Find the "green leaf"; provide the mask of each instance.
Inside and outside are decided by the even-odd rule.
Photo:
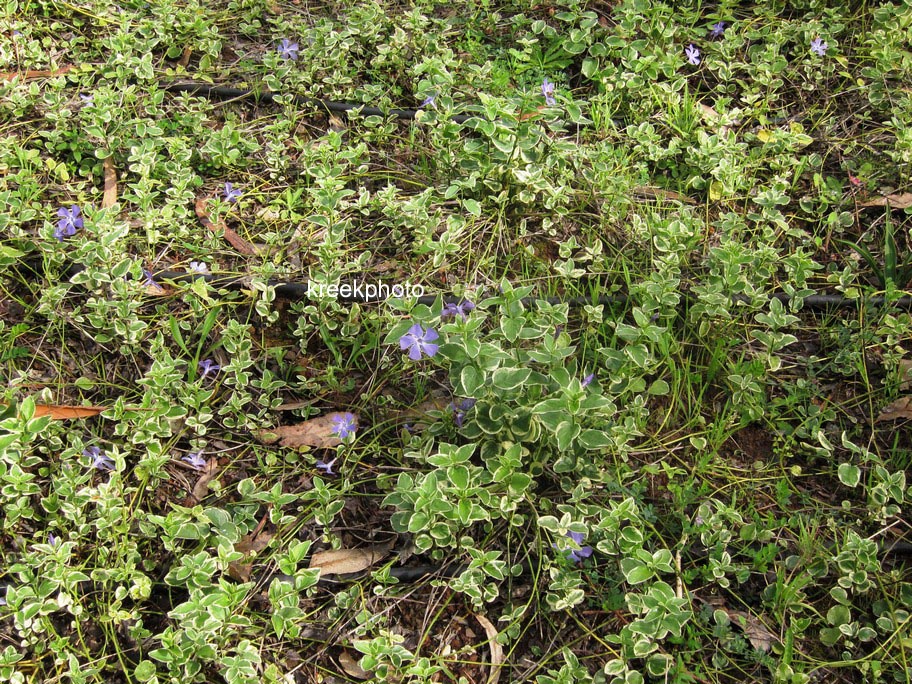
[[[562,451],[569,449],[573,441],[580,433],[581,429],[579,425],[570,421],[563,421],[558,427],[555,433],[558,449]]]
[[[650,579],[654,574],[652,569],[636,560],[631,558],[623,558],[620,563],[622,572],[627,582],[634,585],[644,582]]]
[[[484,385],[484,376],[475,366],[468,365],[461,370],[460,375],[461,395],[467,397],[476,397],[476,393]]]
[[[499,368],[493,372],[492,379],[494,386],[500,390],[511,391],[516,389],[526,382],[532,371],[528,368]]]
[[[579,444],[585,448],[591,450],[604,448],[612,444],[611,440],[604,431],[592,429],[586,429],[581,432],[578,439]]]
[[[851,487],[856,487],[860,481],[861,471],[859,467],[848,463],[843,463],[838,466],[838,475],[841,482],[845,485]]]
[[[463,199],[463,205],[466,210],[471,214],[476,217],[480,217],[482,212],[480,203],[476,200],[469,198]]]

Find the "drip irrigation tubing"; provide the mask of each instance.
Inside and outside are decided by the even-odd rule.
[[[891,299],[883,296],[872,296],[864,298],[848,298],[842,295],[828,294],[813,294],[802,298],[803,308],[815,311],[883,306],[899,309],[912,309],[912,296],[903,296]],[[251,276],[235,277],[164,270],[151,273],[154,281],[188,282],[194,279],[204,279],[214,287],[237,290],[251,288]],[[525,297],[520,300],[526,306],[533,306],[539,301],[554,305],[567,304],[571,308],[580,308],[590,305],[611,305],[626,304],[630,299],[627,294],[587,297]],[[276,295],[295,300],[312,299],[314,294],[312,287],[309,283],[270,279],[266,284],[275,289]],[[380,303],[386,300],[338,296],[339,303]],[[417,298],[417,303],[431,306],[439,295],[424,295]],[[788,304],[794,297],[786,293],[775,293],[770,297]],[[748,304],[753,300],[743,295],[732,295],[731,302]],[[443,304],[458,304],[465,299],[443,295]],[[693,296],[685,293],[684,300],[693,300]]]

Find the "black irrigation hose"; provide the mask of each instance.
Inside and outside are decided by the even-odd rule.
[[[851,308],[887,306],[898,309],[912,309],[912,296],[904,296],[890,300],[882,296],[873,296],[865,298],[849,298],[839,295],[815,294],[803,298],[803,308],[816,311]],[[250,278],[223,276],[163,270],[151,274],[155,281],[187,282],[196,279],[205,279],[212,287],[237,290],[250,288]],[[567,304],[572,308],[581,308],[588,305],[605,305],[624,304],[630,300],[627,294],[569,298],[553,297],[526,297],[521,300],[525,306],[533,306],[538,300],[553,305]],[[275,289],[277,295],[291,299],[300,300],[311,298],[313,294],[311,286],[307,283],[271,279],[266,283]],[[380,299],[373,300],[340,296],[337,301],[345,303],[381,303]],[[437,295],[425,295],[417,298],[418,303],[430,306],[436,301]],[[786,293],[774,293],[771,297],[786,304],[794,298]],[[733,295],[732,302],[750,303],[751,299],[743,295]],[[460,303],[460,298],[444,296],[443,303]],[[83,269],[78,266],[71,274]]]
[[[395,109],[385,110],[360,104],[328,101],[295,94],[290,94],[268,91],[256,91],[199,83],[162,84],[164,91],[179,93],[187,93],[211,99],[252,99],[263,102],[274,103],[277,97],[287,98],[296,105],[315,108],[328,113],[356,111],[362,116],[378,116],[385,117],[392,116],[399,119],[414,120],[419,110],[403,109]],[[449,119],[456,123],[464,123],[474,117],[469,115],[452,115]]]
[[[413,583],[425,579],[443,579],[456,577],[470,567],[466,564],[450,563],[443,565],[398,566],[390,568],[388,575],[402,583]],[[878,542],[878,552],[881,558],[912,555],[912,542]],[[360,580],[366,576],[366,571],[333,577],[321,577],[318,583],[331,585]],[[275,578],[293,583],[295,578],[279,572],[266,572],[257,577],[257,584],[265,584]],[[683,550],[690,552],[685,557],[689,560],[698,560],[708,555],[709,550],[700,545],[690,545]],[[531,572],[532,563],[528,560],[521,563],[523,575]]]

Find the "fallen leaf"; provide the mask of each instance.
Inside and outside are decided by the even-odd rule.
[[[708,122],[716,122],[721,116],[715,111],[713,107],[706,105],[702,103],[699,103],[703,118]]]
[[[208,214],[208,203],[209,197],[204,196],[197,199],[195,206],[195,211],[202,225],[207,228],[212,232],[217,233],[221,232],[229,243],[242,254],[253,256],[257,255],[257,249],[251,244],[222,222],[217,223],[213,223]]]
[[[346,651],[343,651],[339,657],[339,665],[348,675],[357,679],[364,680],[371,679],[373,674],[361,668],[357,661]]]
[[[754,649],[765,652],[769,652],[775,637],[765,626],[761,621],[752,615],[741,611],[732,611],[728,610],[727,612],[733,624],[737,625],[743,631],[745,636],[752,645]]]
[[[216,476],[220,470],[217,457],[212,457],[200,471],[200,476],[191,493],[191,497],[196,503],[200,503],[208,494],[209,484]]]
[[[486,684],[497,684],[500,677],[502,664],[504,660],[504,655],[502,645],[497,642],[498,632],[488,618],[479,614],[474,615],[485,631],[488,639],[491,656],[490,673]]]
[[[104,190],[102,202],[101,204],[102,208],[108,208],[113,206],[117,200],[117,175],[111,157],[107,157],[103,160],[104,180]]]
[[[696,200],[673,191],[647,186],[638,186],[633,189],[634,194],[651,199],[669,199],[683,202],[689,204],[697,204]]]
[[[189,47],[185,47],[180,58],[178,59],[177,64],[183,67],[187,67],[193,50]]]
[[[35,417],[48,416],[55,420],[62,420],[91,417],[95,416],[106,410],[108,407],[92,406],[41,405],[36,405],[35,410]]]
[[[308,407],[312,405],[313,401],[303,400],[288,402],[282,404],[278,406],[275,410],[282,411],[286,411],[295,410]]]
[[[871,200],[862,203],[858,206],[865,207],[876,207],[889,206],[896,209],[904,209],[912,206],[912,192],[908,193],[883,195]]]
[[[314,553],[311,558],[310,569],[319,569],[321,577],[338,574],[348,574],[362,571],[386,557],[394,544],[390,543],[359,549],[345,549],[331,550]]]
[[[227,572],[230,577],[242,583],[250,580],[253,568],[252,556],[267,547],[274,535],[259,529],[245,536],[233,546],[236,551],[244,554],[244,558],[236,561],[229,562]]]
[[[901,380],[899,388],[901,390],[905,390],[912,386],[912,359],[901,359],[899,362],[899,368]]]
[[[56,70],[34,70],[7,72],[0,73],[0,80],[11,80],[17,76],[22,80],[28,80],[38,78],[49,78],[64,74],[71,70],[73,67],[69,65]]]
[[[875,421],[878,422],[902,419],[908,419],[912,418],[912,396],[902,397],[882,408]]]
[[[320,448],[332,448],[344,442],[335,434],[336,427],[334,423],[335,418],[347,415],[342,412],[334,412],[293,425],[261,430],[256,433],[257,439],[266,444],[271,444],[279,442],[280,446],[294,448],[305,446]],[[358,416],[354,415],[354,425],[357,430]]]

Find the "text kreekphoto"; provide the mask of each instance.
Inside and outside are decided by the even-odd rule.
[[[307,288],[307,298],[338,297],[366,301],[387,300],[393,298],[399,299],[424,296],[425,290],[422,285],[412,284],[410,282],[391,284],[379,282],[365,282],[357,279],[349,283],[330,284],[308,281]]]

